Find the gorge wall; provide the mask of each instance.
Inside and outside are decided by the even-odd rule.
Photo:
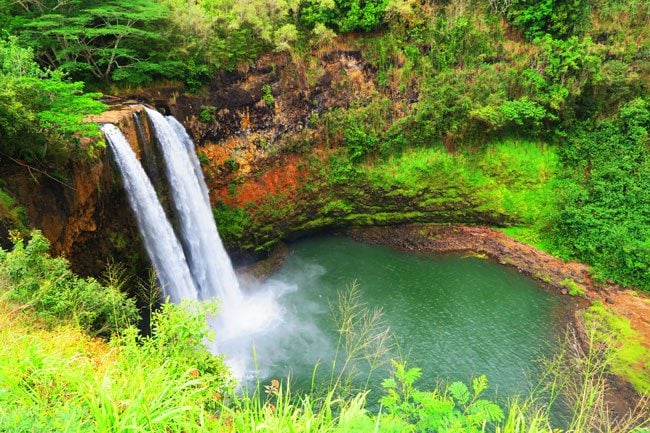
[[[220,232],[231,253],[265,251],[280,239],[292,238],[323,229],[356,225],[376,225],[410,222],[456,222],[498,225],[509,220],[507,213],[487,206],[468,189],[459,189],[445,180],[411,188],[373,182],[355,173],[356,168],[348,167],[344,133],[328,127],[326,115],[370,103],[377,98],[387,101],[397,118],[404,104],[415,104],[418,98],[416,84],[400,89],[377,85],[377,70],[350,44],[341,38],[335,46],[314,54],[302,61],[291,58],[289,54],[273,53],[264,55],[251,66],[218,76],[212,85],[195,93],[185,92],[174,86],[159,86],[128,93],[126,97],[143,101],[173,115],[185,125],[195,140],[210,189]]]
[[[431,182],[403,187],[398,184],[371,179],[360,171],[372,169],[372,164],[352,166],[349,161],[344,133],[328,125],[328,113],[342,112],[381,99],[388,103],[388,108],[397,118],[404,106],[418,102],[418,92],[415,84],[400,88],[377,85],[377,71],[348,40],[339,39],[334,46],[317,50],[307,59],[298,60],[285,53],[265,54],[251,66],[217,76],[210,87],[191,92],[174,85],[158,85],[120,94],[110,111],[89,121],[117,123],[139,153],[149,153],[144,165],[155,184],[161,185],[162,170],[150,148],[151,140],[148,124],[137,103],[146,103],[174,116],[183,123],[194,138],[209,187],[221,235],[235,259],[266,251],[279,240],[296,237],[328,228],[420,222],[462,223],[498,225],[512,220],[507,212],[489,206],[470,188],[460,187],[444,176],[431,176]],[[144,257],[131,212],[121,187],[121,182],[108,151],[103,151],[96,161],[67,167],[66,182],[59,182],[17,166],[9,166],[12,195],[26,208],[29,225],[41,229],[52,243],[53,253],[67,256],[80,274],[95,274],[105,266],[106,256],[140,266]],[[141,117],[145,137],[139,137],[132,113]]]
[[[73,270],[83,275],[98,275],[105,267],[109,256],[116,261],[131,264],[135,267],[144,264],[145,257],[131,210],[123,190],[119,174],[107,149],[100,151],[94,160],[82,163],[70,163],[61,179],[19,164],[3,164],[2,168],[7,190],[24,210],[27,225],[41,230],[50,242],[52,254],[65,256],[70,260]],[[139,157],[143,152],[143,140],[150,143],[151,135],[147,122],[142,122],[142,137],[136,127],[134,114],[144,120],[143,106],[115,105],[109,112],[88,120],[100,123],[114,123],[124,131]]]

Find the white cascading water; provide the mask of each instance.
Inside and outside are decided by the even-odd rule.
[[[130,203],[136,215],[140,232],[165,294],[171,302],[178,303],[183,299],[219,300],[219,317],[208,320],[216,335],[216,341],[210,344],[211,351],[224,354],[235,377],[243,378],[254,369],[253,349],[257,338],[267,342],[269,333],[280,323],[283,313],[277,303],[278,290],[259,290],[253,295],[243,296],[233,267],[220,239],[210,206],[208,191],[195,150],[194,144],[182,125],[172,117],[166,118],[155,110],[146,109],[163,156],[173,202],[179,220],[181,243],[177,239],[152,186],[151,182],[121,131],[113,125],[104,125],[102,129],[111,145],[123,177]]]
[[[199,298],[205,300],[217,298],[219,302],[219,316],[209,322],[216,332],[216,340],[211,346],[212,351],[225,354],[227,361],[236,377],[242,377],[253,369],[253,348],[256,338],[278,325],[282,313],[276,302],[276,294],[269,291],[259,291],[253,295],[244,297],[242,293],[232,264],[219,235],[210,204],[208,191],[193,142],[183,126],[173,117],[165,117],[157,111],[146,108],[147,113],[150,119],[164,159],[174,205],[179,217],[181,237],[192,275],[199,291]]]
[[[203,179],[199,180],[186,145],[170,123],[160,112],[146,108],[147,113],[152,123],[165,163],[173,203],[178,215],[182,242],[191,272],[198,289],[200,299],[218,298],[224,305],[235,305],[241,303],[242,296],[236,276],[229,257],[222,244],[207,196],[207,189],[203,190],[201,186]]]
[[[164,295],[169,297],[171,302],[178,303],[183,298],[196,299],[197,292],[182,249],[158,199],[152,184],[134,153],[126,138],[118,128],[111,124],[104,124],[102,129],[112,149],[116,162],[119,167],[130,204],[135,213],[137,224],[150,259],[157,271],[159,282],[162,287]]]
[[[210,206],[210,201],[208,188],[196,153],[195,145],[193,141],[182,124],[178,120],[172,116],[167,116],[166,118],[176,134],[185,146],[190,158],[192,165],[192,167],[198,180],[207,205]]]

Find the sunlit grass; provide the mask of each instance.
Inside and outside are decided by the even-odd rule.
[[[541,143],[515,140],[505,140],[492,143],[481,149],[453,154],[442,147],[416,148],[409,149],[384,161],[375,161],[364,166],[364,173],[371,182],[386,189],[398,188],[403,195],[405,189],[414,193],[427,189],[437,191],[446,203],[464,197],[473,200],[479,211],[504,215],[510,220],[531,226],[542,223],[554,202],[553,181],[559,169],[559,161],[554,149]]]
[[[588,327],[594,330],[594,338],[601,344],[605,344],[612,347],[612,353],[611,368],[612,372],[625,378],[641,393],[650,393],[650,349],[644,346],[640,334],[631,327],[629,319],[616,314],[601,302],[597,300],[585,311],[585,321]]]

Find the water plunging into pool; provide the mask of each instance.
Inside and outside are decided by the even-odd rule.
[[[124,135],[115,125],[105,124],[102,129],[108,141],[121,174],[128,199],[136,217],[138,227],[150,259],[157,271],[159,282],[163,289],[164,295],[169,297],[172,302],[177,303],[183,298],[196,298],[198,294],[187,264],[184,253],[157,197],[154,188]]]
[[[208,190],[202,173],[193,142],[181,124],[171,116],[166,117],[154,110],[146,109],[163,158],[173,206],[179,225],[177,237],[157,197],[154,188],[123,134],[114,125],[103,125],[103,130],[110,144],[124,180],[125,187],[149,256],[156,270],[165,295],[175,304],[184,299],[214,300],[218,302],[220,312],[217,318],[210,319],[210,323],[216,332],[215,342],[210,343],[214,352],[225,353],[236,376],[241,376],[252,367],[251,338],[260,330],[268,329],[276,321],[277,308],[272,308],[273,300],[263,295],[243,296],[233,266],[219,236],[210,205]]]
[[[559,330],[557,316],[560,310],[558,300],[516,272],[485,260],[455,257],[428,257],[399,252],[389,248],[366,245],[340,238],[316,238],[294,244],[285,265],[263,285],[255,287],[252,294],[243,294],[214,222],[207,189],[192,140],[177,120],[146,109],[163,157],[173,205],[178,222],[178,238],[159,203],[152,185],[123,135],[112,124],[103,127],[116,159],[148,253],[158,273],[160,283],[173,303],[183,298],[207,300],[218,299],[220,315],[210,321],[218,336],[211,350],[224,354],[237,377],[285,378],[290,370],[299,388],[309,388],[314,364],[320,363],[322,372],[331,365],[338,338],[330,307],[337,299],[337,292],[355,280],[359,281],[362,302],[383,308],[386,321],[395,334],[412,365],[422,367],[429,382],[439,377],[451,380],[469,380],[473,375],[486,374],[503,396],[523,391],[531,383],[537,359],[551,351]],[[253,359],[254,347],[258,358]]]
[[[179,219],[180,236],[192,275],[197,286],[200,299],[219,299],[224,306],[241,303],[241,292],[233,267],[220,239],[210,205],[202,173],[195,169],[196,164],[192,162],[195,157],[193,145],[190,149],[186,142],[189,138],[182,137],[170,121],[157,111],[150,109],[145,109],[150,119],[164,159],[173,204]]]

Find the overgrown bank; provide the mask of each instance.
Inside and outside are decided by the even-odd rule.
[[[471,432],[556,432],[550,420],[555,405],[541,406],[535,395],[500,406],[481,397],[489,383],[483,375],[474,379],[470,386],[457,382],[426,391],[419,390],[415,385],[421,374],[418,368],[407,368],[402,362],[394,362],[392,372],[383,382],[380,412],[372,412],[364,390],[347,390],[338,384],[305,394],[291,393],[286,382],[274,380],[267,384],[258,384],[251,396],[233,391],[231,378],[221,359],[208,353],[202,341],[210,336],[206,328],[206,314],[214,314],[214,306],[193,304],[165,305],[151,317],[151,336],[141,336],[124,315],[114,321],[119,327],[109,340],[90,337],[81,318],[96,311],[93,305],[78,302],[73,309],[68,308],[67,299],[86,299],[79,295],[79,286],[98,285],[96,281],[76,279],[65,272],[64,260],[49,258],[42,248],[42,237],[34,233],[34,240],[27,244],[18,241],[15,251],[0,256],[1,299],[0,348],[0,429],[15,432],[54,431],[77,432],[130,431],[135,428],[154,432],[181,431],[259,432],[304,431],[320,432],[377,431],[388,432],[457,430]],[[609,346],[594,346],[587,352],[565,352],[548,362],[547,374],[540,386],[555,396],[564,395],[573,415],[567,422],[568,431],[643,432],[648,423],[646,401],[642,400],[637,410],[613,420],[607,404],[606,373],[610,360]],[[125,298],[111,285],[123,280],[106,280],[106,289],[95,293],[96,302],[119,305]],[[66,276],[57,280],[61,304],[51,299],[47,269],[58,269]],[[363,306],[352,305],[351,321],[363,320]],[[362,336],[353,334],[341,337],[355,341]],[[343,356],[358,357],[357,352]]]

